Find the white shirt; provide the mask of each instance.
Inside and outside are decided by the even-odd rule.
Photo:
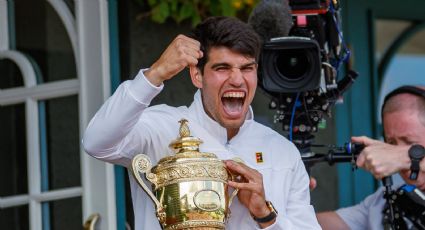
[[[144,77],[142,69],[135,79],[121,84],[113,96],[108,99],[91,121],[84,135],[83,144],[86,151],[95,158],[128,167],[132,159],[136,154],[143,153],[149,155],[154,166],[163,157],[172,153],[168,147],[169,143],[177,138],[179,126],[178,121],[183,118],[187,119],[192,136],[202,139],[204,143],[200,147],[201,152],[213,152],[221,159],[241,158],[246,164],[262,173],[266,199],[271,201],[279,213],[276,222],[266,229],[320,229],[313,208],[310,204],[309,179],[299,153],[294,145],[276,132],[254,121],[251,108],[244,123],[235,137],[227,141],[227,130],[210,118],[204,111],[199,90],[194,97],[194,101],[190,107],[171,107],[166,105],[148,106],[153,98],[161,91],[162,87],[155,87]],[[150,230],[161,229],[156,217],[153,203],[131,175],[130,182],[135,219],[135,230]],[[226,224],[226,230],[258,229],[258,225],[252,218],[246,208],[235,198],[230,208],[231,212],[231,217]],[[256,163],[256,152],[261,152],[263,157],[263,163]]]
[[[363,201],[356,205],[350,207],[338,209],[336,212],[350,228],[352,230],[384,230],[383,221],[383,209],[386,201],[383,197],[384,193],[384,187],[380,187],[376,192],[366,197]],[[393,176],[393,189],[397,189],[403,182],[400,176],[397,174]]]

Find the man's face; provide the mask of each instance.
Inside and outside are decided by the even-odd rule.
[[[398,145],[406,145],[419,144],[425,147],[425,125],[420,122],[417,110],[411,109],[407,109],[394,112],[384,114],[383,121],[384,128],[386,141],[391,144]],[[425,173],[420,172],[417,180],[415,181],[409,180],[410,170],[404,170],[399,173],[408,184],[415,184],[420,190],[425,191]]]
[[[202,99],[204,107],[208,115],[228,130],[228,135],[230,130],[231,135],[235,135],[243,123],[254,96],[257,84],[257,65],[254,58],[242,55],[224,47],[214,47],[210,49],[207,63],[205,65],[201,84],[195,86],[202,89]]]

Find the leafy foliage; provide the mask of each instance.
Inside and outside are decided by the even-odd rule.
[[[143,6],[147,6],[150,10],[148,12],[144,12],[139,14],[138,18],[150,17],[151,20],[158,23],[163,23],[169,19],[171,19],[178,23],[185,21],[190,21],[194,27],[197,24],[203,19],[210,16],[234,16],[245,20],[259,0],[136,0],[137,3]]]

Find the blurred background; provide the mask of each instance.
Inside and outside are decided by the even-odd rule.
[[[193,25],[208,15],[225,15],[238,17],[245,21],[259,0],[209,0],[203,1],[137,0],[0,0],[0,228],[13,230],[28,229],[81,229],[82,224],[91,214],[100,213],[101,220],[98,224],[99,229],[132,229],[134,219],[126,169],[101,162],[86,156],[80,145],[81,135],[91,118],[104,101],[122,81],[132,79],[141,68],[149,67],[176,35],[189,33]],[[340,2],[342,9],[342,23],[345,40],[352,53],[350,66],[361,74],[349,91],[345,94],[343,103],[336,105],[326,123],[316,134],[316,143],[343,145],[353,135],[365,135],[381,138],[380,108],[384,95],[398,86],[406,84],[425,84],[425,2],[418,0],[345,0]],[[312,203],[317,211],[330,210],[354,204],[373,192],[379,183],[363,170],[352,171],[349,163],[341,163],[330,166],[326,163],[317,163],[310,173],[318,180],[318,186],[312,193]],[[195,90],[185,70],[180,76],[167,82],[163,91],[152,104],[189,105]],[[270,99],[260,88],[252,105],[256,120],[282,133],[282,126],[273,119],[275,111],[269,109]]]

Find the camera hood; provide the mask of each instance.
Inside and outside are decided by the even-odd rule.
[[[267,91],[277,93],[289,93],[313,90],[319,88],[321,77],[321,69],[320,48],[317,41],[304,37],[282,37],[280,38],[274,38],[264,44],[260,62],[260,85]]]

